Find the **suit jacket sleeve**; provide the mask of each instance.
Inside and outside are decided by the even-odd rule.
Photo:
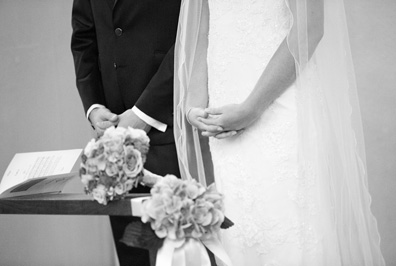
[[[165,56],[159,68],[136,103],[135,105],[143,112],[149,116],[157,120],[170,126],[174,125],[173,124],[173,88],[174,54],[174,46],[172,46]]]
[[[90,1],[86,0],[74,0],[72,11],[72,31],[71,48],[74,60],[76,79],[76,84],[86,113],[91,105],[100,104],[105,105],[103,89],[99,67],[98,50],[95,26]]]

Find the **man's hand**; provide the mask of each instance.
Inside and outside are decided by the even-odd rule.
[[[147,133],[150,131],[151,127],[151,126],[146,123],[142,120],[130,109],[129,109],[120,115],[119,116],[119,121],[118,126],[127,128],[128,126],[137,129],[141,129],[145,131]]]
[[[89,119],[96,132],[98,136],[102,136],[104,132],[108,127],[115,126],[118,124],[119,118],[116,114],[110,112],[110,110],[104,107],[101,107],[93,109],[89,115]]]

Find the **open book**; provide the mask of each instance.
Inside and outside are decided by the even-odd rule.
[[[77,185],[81,185],[78,176],[79,159],[82,149],[75,149],[73,150],[50,151],[42,152],[20,153],[16,154],[8,166],[4,174],[0,184],[0,198],[46,193],[58,193],[62,192],[66,185],[73,180]]]

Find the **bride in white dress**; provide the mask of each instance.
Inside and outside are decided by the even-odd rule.
[[[176,136],[183,178],[199,178],[202,183],[211,176],[212,162],[216,187],[224,194],[226,214],[236,225],[222,232],[222,242],[234,265],[286,266],[290,265],[313,266],[352,266],[385,265],[379,247],[379,237],[375,220],[370,211],[370,197],[367,190],[363,147],[359,124],[359,112],[354,93],[355,86],[343,16],[342,0],[301,0],[295,1],[273,0],[187,0],[182,2],[175,56],[175,88]],[[209,147],[202,136],[209,137]]]

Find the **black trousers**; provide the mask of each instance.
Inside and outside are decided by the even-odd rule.
[[[130,247],[119,241],[122,237],[125,229],[128,224],[134,220],[139,220],[141,219],[136,217],[116,216],[110,216],[110,220],[113,233],[113,236],[120,266],[150,266],[149,254],[148,250]],[[180,174],[178,165],[176,149],[174,143],[170,144],[150,146],[150,150],[144,167],[148,170],[160,175],[173,174],[180,178]],[[150,193],[150,188],[140,186],[131,190],[132,193]]]

